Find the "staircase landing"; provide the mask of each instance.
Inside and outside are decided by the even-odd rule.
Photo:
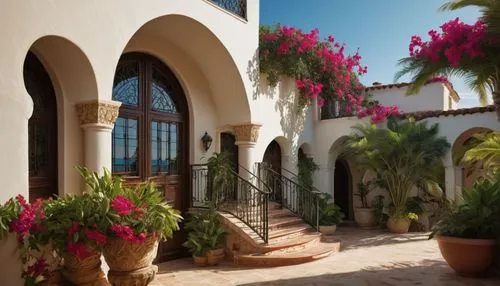
[[[323,236],[297,216],[285,209],[280,209],[278,204],[274,203],[269,203],[269,240],[267,244],[250,229],[239,220],[228,214],[221,214],[225,226],[228,233],[226,245],[234,262],[239,265],[258,267],[270,267],[300,264],[312,261],[326,257],[333,253],[338,252],[340,248],[340,241],[335,239],[335,236]]]

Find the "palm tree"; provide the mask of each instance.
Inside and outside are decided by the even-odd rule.
[[[395,81],[407,74],[411,74],[413,84],[408,91],[409,94],[416,94],[422,86],[435,76],[451,76],[455,75],[465,78],[465,81],[469,88],[478,93],[480,101],[483,106],[487,104],[488,100],[488,91],[492,94],[493,100],[496,107],[497,118],[500,122],[500,56],[498,43],[485,42],[483,46],[483,51],[486,57],[479,57],[472,59],[468,57],[462,57],[458,66],[452,68],[444,56],[440,56],[438,61],[433,62],[421,57],[407,57],[400,60],[399,64],[403,68],[395,75]],[[480,8],[483,22],[487,25],[487,34],[493,38],[500,38],[500,1],[494,0],[456,0],[448,2],[441,7],[441,10],[454,10],[471,6],[475,6]]]
[[[412,120],[400,121],[391,118],[388,122],[388,128],[378,128],[374,125],[357,125],[353,127],[359,134],[350,135],[346,143],[344,153],[355,155],[359,164],[374,171],[377,175],[376,184],[388,191],[394,207],[391,217],[402,218],[408,215],[406,204],[409,196],[414,186],[418,187],[434,194],[442,192],[438,182],[439,178],[439,171],[442,166],[441,157],[445,155],[450,146],[445,137],[438,137],[438,125],[434,124],[428,129],[426,122],[418,123]]]
[[[491,132],[486,134],[479,134],[473,137],[475,138],[470,145],[468,145],[463,156],[458,156],[463,164],[467,166],[478,167],[482,166],[485,171],[485,176],[491,179],[494,179],[496,175],[500,174],[500,132]]]

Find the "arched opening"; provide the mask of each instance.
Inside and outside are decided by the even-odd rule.
[[[340,207],[342,212],[346,215],[346,219],[351,220],[352,218],[352,178],[347,161],[343,158],[340,157],[335,160],[334,179],[334,202]]]
[[[29,194],[29,201],[32,202],[39,198],[46,198],[54,195],[58,193],[58,160],[57,156],[58,152],[57,145],[58,136],[57,127],[57,106],[55,92],[53,85],[48,73],[42,63],[32,52],[28,52],[24,64],[23,69],[24,81],[26,89],[33,101],[33,112],[28,122]]]
[[[154,181],[167,200],[177,209],[186,211],[189,191],[187,187],[188,167],[188,113],[186,100],[183,90],[174,74],[164,63],[152,56],[140,53],[130,53],[122,56],[116,69],[113,91],[113,100],[122,102],[112,135],[112,168],[113,174],[124,176],[131,183],[148,180]],[[182,252],[183,233],[177,232],[168,244],[164,244],[159,248],[158,259],[163,260],[178,257]]]
[[[238,160],[238,146],[234,143],[236,142],[236,138],[234,134],[226,132],[221,132],[220,137],[221,142],[220,149],[221,153],[228,153],[231,159],[233,166],[233,171],[238,172],[239,161]]]
[[[264,153],[263,162],[270,165],[273,170],[278,173],[281,174],[282,162],[282,152],[281,148],[279,144],[276,140],[273,140],[267,147]]]
[[[473,143],[475,135],[488,133],[493,131],[491,129],[482,127],[476,127],[467,130],[460,134],[455,141],[452,147],[453,162],[457,165],[459,172],[458,177],[456,183],[463,189],[472,187],[474,182],[479,178],[485,174],[480,166],[473,166],[465,167],[460,164],[459,160],[465,151],[469,148],[471,143]]]

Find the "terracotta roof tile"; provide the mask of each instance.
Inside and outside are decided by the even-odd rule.
[[[423,111],[400,114],[400,118],[407,118],[412,117],[418,120],[422,120],[427,118],[445,116],[450,116],[465,115],[478,113],[493,112],[495,111],[495,105],[487,105],[489,106],[481,107],[465,108],[445,111],[441,110],[427,111]]]

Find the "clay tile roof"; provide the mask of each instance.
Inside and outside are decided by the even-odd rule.
[[[396,88],[402,88],[411,85],[411,83],[404,82],[391,84],[382,84],[376,81],[373,85],[365,88],[365,92],[368,92],[374,90],[382,90]],[[445,87],[447,87],[450,92],[451,97],[453,98],[455,102],[459,102],[460,98],[458,94],[451,84],[448,82],[442,82],[441,84],[445,85]]]
[[[495,105],[487,105],[489,106],[481,107],[465,108],[445,111],[441,110],[427,111],[421,111],[401,114],[399,118],[404,118],[403,119],[411,117],[415,118],[415,120],[422,120],[428,118],[444,116],[450,116],[465,115],[478,113],[493,112],[495,111]]]

